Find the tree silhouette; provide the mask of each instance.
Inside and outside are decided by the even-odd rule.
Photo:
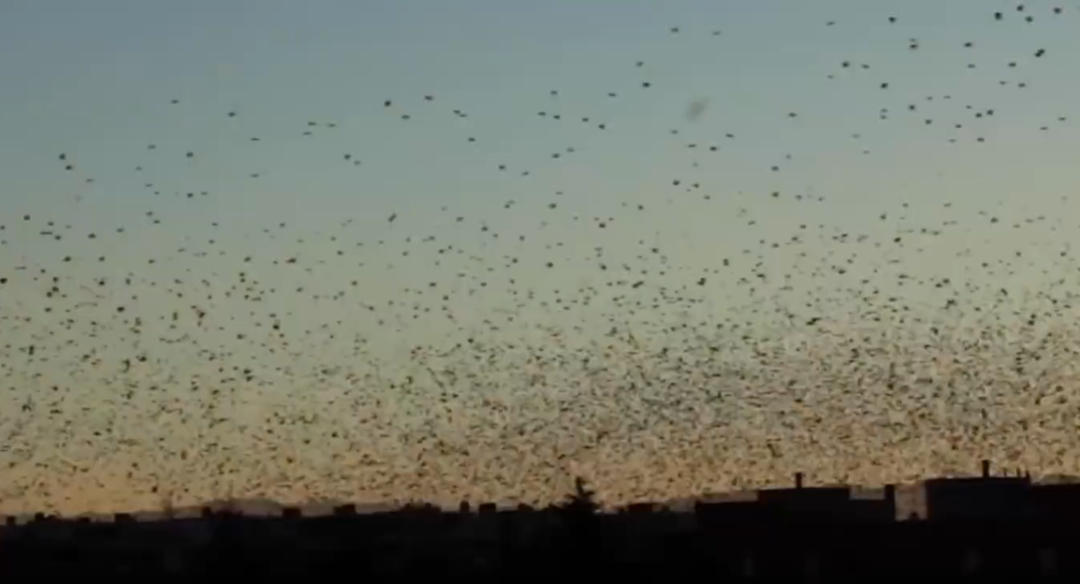
[[[596,491],[587,489],[587,481],[581,477],[575,477],[575,491],[567,497],[561,508],[574,516],[589,516],[595,514],[599,509],[599,505],[595,500]]]

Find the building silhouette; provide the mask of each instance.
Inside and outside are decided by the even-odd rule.
[[[863,522],[886,523],[896,521],[896,494],[894,485],[886,485],[883,498],[875,499],[853,498],[851,487],[805,487],[803,473],[795,473],[795,487],[757,490],[757,501],[707,503],[703,502],[695,504],[695,511],[699,520],[709,524],[727,523],[745,526],[778,522]]]
[[[1030,476],[991,476],[990,461],[982,460],[982,474],[978,477],[929,479],[925,484],[927,516],[930,521],[1007,521],[1020,520],[1029,517],[1031,512],[1030,499],[1032,484]]]

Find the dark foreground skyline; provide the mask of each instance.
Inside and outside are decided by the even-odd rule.
[[[340,505],[327,516],[311,517],[292,507],[274,516],[255,517],[206,507],[193,517],[141,522],[124,513],[105,523],[40,516],[19,526],[11,522],[0,530],[0,575],[42,578],[73,574],[104,576],[314,576],[335,573],[339,577],[458,575],[629,577],[725,577],[724,581],[750,581],[782,577],[791,582],[846,581],[903,577],[976,578],[980,581],[1051,581],[1077,574],[1076,541],[1067,535],[1080,516],[1080,485],[1032,485],[1029,476],[992,476],[987,462],[982,476],[959,479],[933,479],[927,482],[928,518],[898,522],[893,487],[880,500],[852,500],[845,488],[817,488],[800,485],[761,492],[757,502],[699,503],[680,512],[642,503],[610,513],[601,513],[583,479],[561,504],[538,510],[527,506],[498,510],[492,503],[448,512],[425,506],[413,506],[390,512],[361,514],[354,505]]]

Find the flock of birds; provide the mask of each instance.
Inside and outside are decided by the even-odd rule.
[[[0,214],[0,512],[55,511],[70,513],[192,504],[218,498],[268,497],[283,501],[507,500],[547,504],[572,490],[574,476],[587,477],[605,503],[688,497],[698,493],[784,483],[797,469],[825,482],[878,484],[973,468],[979,458],[1064,473],[1080,470],[1074,437],[1080,408],[1074,358],[1079,349],[1077,259],[1065,243],[1071,202],[1027,216],[989,205],[973,212],[961,205],[885,202],[861,232],[829,221],[827,196],[770,191],[756,196],[788,207],[768,214],[739,196],[686,177],[671,179],[675,194],[648,204],[633,199],[589,217],[563,192],[497,203],[507,222],[476,218],[447,204],[431,211],[399,208],[373,221],[347,217],[308,231],[288,220],[244,230],[213,218],[215,190],[158,184],[140,161],[134,164],[148,202],[135,221],[92,229],[46,216]],[[685,247],[647,235],[656,207],[681,204],[685,192],[726,208],[745,238],[702,261]],[[986,142],[990,134],[961,135],[967,121],[1005,118],[995,107],[964,106],[965,119],[939,119],[914,102],[902,112],[881,108],[880,119],[915,112],[914,124],[952,126],[949,141]],[[416,108],[444,108],[461,121],[478,117],[431,94],[369,104],[400,123],[418,124]],[[143,159],[199,176],[200,151],[178,151],[148,138]],[[562,99],[535,117],[618,135],[620,128],[600,115],[579,115]],[[712,142],[677,143],[691,168],[754,138],[725,133]],[[77,151],[56,152],[56,172],[105,190]],[[1030,24],[1076,11],[1019,7],[982,17]],[[628,88],[607,94],[612,101],[654,87],[640,59]],[[492,163],[490,173],[527,177],[543,164],[523,160]],[[336,122],[308,121],[297,133],[312,140],[339,128]],[[690,99],[683,120],[690,126],[709,114],[708,99]],[[362,172],[371,163],[355,152],[340,152],[338,162]],[[1003,282],[1032,271],[1047,285],[1025,288]],[[872,66],[852,60],[837,63],[829,79]],[[1034,46],[1017,61],[1054,57],[1048,47]],[[1004,78],[999,84],[1023,90],[1038,79]],[[552,161],[583,154],[570,146],[548,154]],[[243,143],[272,139],[244,125]],[[462,144],[485,143],[462,123]],[[1064,113],[1032,130],[1069,125]],[[963,95],[942,94],[926,99],[964,103]],[[790,230],[778,229],[773,216],[787,213]],[[974,56],[978,46],[958,38],[958,48]],[[947,257],[938,272],[919,267]],[[221,116],[243,119],[240,107]],[[914,37],[903,50],[921,50]]]

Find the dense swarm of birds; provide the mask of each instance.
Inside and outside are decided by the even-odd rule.
[[[447,204],[406,204],[373,218],[368,210],[308,229],[287,219],[269,225],[233,225],[215,218],[216,200],[230,196],[200,182],[203,153],[152,135],[131,167],[147,196],[136,219],[96,220],[96,231],[46,215],[0,216],[0,511],[97,511],[191,504],[223,497],[270,497],[278,500],[431,501],[452,505],[463,499],[551,503],[573,488],[574,476],[587,476],[605,504],[776,484],[801,469],[826,482],[881,484],[969,468],[984,455],[1047,472],[1075,472],[1078,373],[1077,262],[1063,235],[1072,228],[1067,205],[1022,215],[989,202],[977,211],[948,201],[881,201],[861,231],[830,222],[828,194],[782,192],[732,193],[696,178],[695,169],[763,138],[718,130],[707,140],[680,142],[717,115],[709,98],[687,96],[685,109],[650,147],[676,149],[688,169],[652,199],[630,197],[608,210],[589,207],[587,185],[548,193],[515,187],[518,198],[491,202],[481,217]],[[489,148],[473,170],[520,182],[591,155],[580,128],[618,138],[625,123],[575,108],[572,88],[550,89],[545,108],[521,116],[567,127],[565,145],[532,160],[491,160],[499,151],[471,122],[485,114],[431,95],[393,95],[367,106],[422,139],[425,122],[449,117],[462,147]],[[992,140],[994,123],[1032,123],[1032,133],[1069,128],[1068,115],[973,105],[993,96],[940,93],[897,107],[888,73],[858,60],[854,56],[820,72],[830,83],[852,78],[883,96],[877,119],[948,130],[926,135],[971,149]],[[655,234],[653,212],[691,200],[726,213],[740,231],[729,247],[703,251]],[[220,114],[234,148],[354,131],[345,122],[307,120],[293,128],[249,128],[239,107]],[[623,83],[603,96],[613,104],[658,89],[646,55],[626,62]],[[1024,90],[1040,80],[1018,73],[1029,61],[1053,59],[1053,48],[1035,45],[1003,64],[998,90]],[[1021,7],[977,17],[1024,26],[1077,16],[1074,9]],[[107,192],[81,151],[56,152],[55,172]],[[328,162],[362,174],[376,163],[372,145],[341,152]],[[957,38],[952,50],[980,67],[978,42]],[[273,185],[273,167],[237,169],[243,179]],[[720,30],[675,27],[661,33],[726,38]],[[1014,286],[1014,275],[1039,271],[1048,286]],[[766,172],[781,173],[794,156],[781,150]],[[896,49],[935,57],[917,37]],[[777,110],[776,118],[799,124],[813,113]],[[189,103],[187,98],[161,102],[162,116]],[[947,258],[944,272],[920,269],[933,258]],[[872,154],[857,133],[851,146],[857,155]],[[881,16],[891,27],[904,28],[903,16]]]

